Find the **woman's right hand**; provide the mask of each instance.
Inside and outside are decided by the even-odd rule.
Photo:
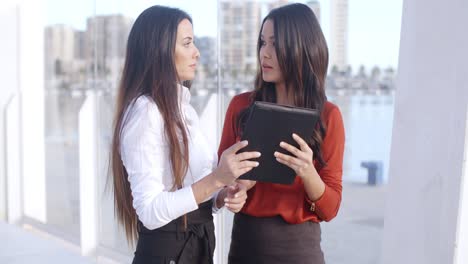
[[[260,157],[261,153],[259,152],[244,152],[236,154],[239,150],[249,145],[247,141],[242,141],[233,145],[222,153],[216,172],[217,180],[223,184],[228,185],[235,181],[238,177],[246,173],[255,167],[259,166],[259,162],[249,160]]]

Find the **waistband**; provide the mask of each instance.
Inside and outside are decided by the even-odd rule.
[[[151,255],[160,254],[168,256],[177,256],[177,264],[189,263],[193,262],[192,256],[195,254],[190,246],[202,240],[204,254],[209,258],[208,262],[212,264],[212,257],[214,249],[214,241],[210,241],[210,234],[214,234],[214,229],[212,211],[212,199],[199,205],[199,209],[186,214],[186,226],[184,216],[177,218],[166,225],[162,227],[152,230],[147,229],[139,220],[138,225],[138,230],[139,236],[136,251],[137,254]]]

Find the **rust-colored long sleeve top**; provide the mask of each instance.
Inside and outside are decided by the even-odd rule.
[[[321,168],[316,161],[314,164],[318,173],[325,184],[325,190],[322,196],[316,201],[311,201],[306,192],[301,178],[297,177],[292,185],[285,185],[261,182],[257,182],[255,186],[248,191],[248,198],[241,212],[248,215],[259,217],[271,217],[279,215],[287,222],[291,224],[296,224],[308,221],[318,222],[323,221],[329,221],[337,215],[341,203],[342,185],[342,169],[345,138],[343,120],[338,107],[330,102],[326,102],[323,109],[321,117],[326,127],[326,133],[321,146],[323,159],[326,163],[326,167]],[[218,153],[221,157],[221,153],[235,143],[241,139],[237,128],[237,120],[239,113],[250,105],[251,101],[250,97],[251,93],[244,93],[234,97],[229,106],[226,113],[223,131]]]

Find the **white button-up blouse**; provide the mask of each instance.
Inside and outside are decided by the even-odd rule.
[[[133,204],[139,219],[147,229],[155,229],[163,226],[175,219],[198,208],[191,185],[211,173],[217,164],[217,154],[209,145],[200,128],[198,115],[190,103],[190,91],[185,86],[178,86],[179,92],[180,107],[186,126],[189,145],[189,163],[188,170],[183,183],[183,188],[175,191],[171,191],[174,182],[169,155],[169,148],[164,131],[164,122],[161,114],[155,102],[149,96],[141,96],[136,99],[134,104],[127,110],[124,116],[124,124],[121,130],[121,143],[120,148],[122,161],[128,174],[133,200]],[[214,202],[213,211],[218,211]]]

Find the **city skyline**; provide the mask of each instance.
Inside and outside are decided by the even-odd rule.
[[[349,6],[348,55],[347,60],[355,72],[362,64],[368,69],[377,66],[381,68],[393,67],[397,68],[398,62],[399,36],[401,21],[402,0],[392,1],[348,0]],[[65,3],[65,1],[51,0],[46,0],[46,25],[61,24],[69,25],[78,30],[85,30],[87,18],[95,14],[99,15],[108,14],[121,14],[134,19],[147,7],[156,4],[167,5],[180,8],[191,14],[194,20],[194,27],[195,35],[200,38],[205,36],[216,37],[218,33],[218,23],[213,23],[213,20],[217,21],[217,0],[205,0],[206,5],[203,5],[203,9],[193,1],[176,0],[152,1],[132,1],[132,5],[125,1],[116,1],[102,0],[96,1],[96,6],[93,5],[94,1],[84,1],[80,3]],[[330,28],[331,21],[330,8],[330,1],[319,0],[321,11],[320,15],[322,28],[330,49],[331,45]],[[76,10],[74,13],[60,12],[66,8]],[[293,2],[302,2],[306,4],[311,1],[289,1]],[[262,10],[262,19],[266,14],[265,10]]]

